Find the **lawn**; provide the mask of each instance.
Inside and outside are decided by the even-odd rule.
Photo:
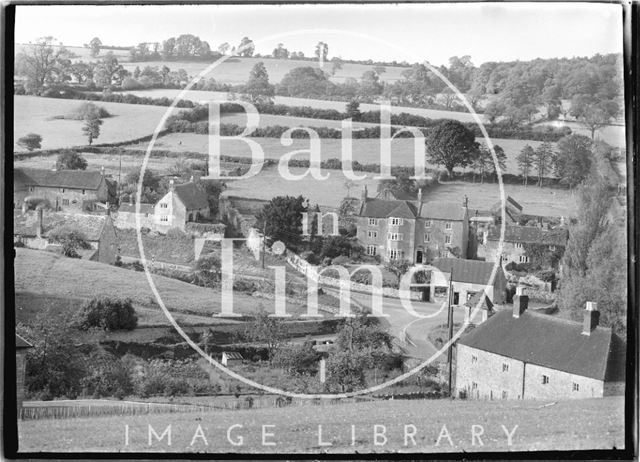
[[[14,142],[28,133],[36,133],[42,136],[42,149],[49,149],[61,148],[88,144],[87,140],[82,131],[83,121],[63,119],[53,119],[53,117],[67,115],[83,103],[82,101],[19,95],[15,95],[14,104]],[[154,106],[99,102],[98,105],[103,107],[113,116],[102,120],[103,124],[100,128],[100,135],[94,143],[111,143],[131,140],[152,134],[167,109],[159,106]],[[23,151],[21,147],[14,145],[14,150]]]
[[[15,267],[15,291],[50,295],[57,298],[89,299],[110,294],[131,299],[135,305],[161,312],[144,273],[95,262],[68,258],[48,252],[20,248],[16,249]],[[153,274],[153,280],[167,308],[174,312],[201,315],[212,315],[221,311],[221,295],[219,290],[208,289]],[[233,296],[234,313],[253,314],[263,306],[266,311],[273,311],[273,300],[258,298],[234,291]],[[287,312],[293,314],[307,309],[302,306],[287,302]]]
[[[158,415],[130,416],[52,420],[32,420],[19,422],[19,450],[25,452],[57,451],[64,452],[98,451],[103,452],[138,451],[234,453],[316,453],[423,452],[575,450],[624,448],[624,400],[620,397],[559,401],[464,401],[458,400],[382,401],[316,406],[312,409],[306,406],[229,411],[222,410]],[[148,445],[149,425],[160,435],[171,425],[171,446],[167,446],[167,439]],[[384,426],[386,444],[374,445],[374,425]],[[473,425],[482,426],[481,446],[477,439],[472,440]],[[226,432],[230,430],[232,442],[243,436],[242,445],[231,445]],[[439,446],[435,446],[445,424],[450,439],[443,435]],[[322,441],[331,446],[319,446],[318,426],[322,425]],[[263,431],[268,434],[265,440],[275,442],[273,446],[262,445]],[[193,437],[199,425],[206,439]],[[415,426],[415,439],[404,438],[405,432],[412,433],[414,428],[406,425]],[[352,426],[355,426],[355,445],[351,443]],[[125,428],[128,428],[129,444],[125,446]],[[504,429],[513,435],[510,446]]]

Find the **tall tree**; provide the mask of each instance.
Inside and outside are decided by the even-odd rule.
[[[431,132],[426,141],[428,153],[432,162],[445,167],[450,177],[453,177],[453,171],[455,167],[464,167],[471,164],[478,150],[478,143],[476,143],[474,133],[458,121],[446,120],[439,123]]]
[[[255,46],[252,40],[245,36],[246,37],[243,37],[238,48],[238,52],[240,56],[249,57],[253,56],[255,50]]]
[[[315,48],[315,55],[319,60],[323,62],[327,60],[328,52],[328,46],[325,42],[319,41]]]
[[[100,127],[103,122],[99,118],[94,115],[89,115],[85,118],[82,130],[87,138],[90,145],[92,145],[93,140],[99,137],[100,133]]]
[[[227,42],[225,42],[220,45],[219,44],[218,50],[222,55],[226,55],[230,48],[230,44]]]
[[[538,186],[542,187],[544,175],[550,171],[552,166],[554,163],[554,153],[552,144],[548,142],[543,142],[534,151],[533,163],[537,173],[538,179]]]
[[[68,77],[68,70],[71,64],[70,58],[71,54],[65,47],[59,44],[52,36],[39,38],[35,43],[27,45],[16,57],[16,74],[26,76],[25,90],[29,93],[41,94],[47,86],[58,83],[64,82]]]
[[[521,173],[524,179],[524,184],[526,188],[529,176],[534,162],[535,154],[534,149],[528,144],[523,147],[516,159]]]
[[[97,37],[95,37],[89,42],[89,46],[91,51],[91,55],[92,57],[96,57],[99,55],[102,44],[101,40]]]
[[[557,144],[557,155],[555,159],[555,172],[562,182],[568,184],[570,188],[585,180],[589,174],[593,162],[592,159],[592,141],[586,136],[572,134],[564,137],[559,140]]]
[[[296,197],[288,196],[279,196],[272,199],[256,216],[256,227],[259,229],[264,229],[266,235],[275,240],[279,240],[290,246],[297,247],[300,243],[302,239],[302,213],[309,211],[306,199],[301,196]]]
[[[249,97],[250,101],[256,103],[262,103],[271,101],[275,93],[275,87],[269,83],[269,79],[266,67],[262,61],[260,61],[254,65],[249,75],[249,78],[245,87],[245,92]]]

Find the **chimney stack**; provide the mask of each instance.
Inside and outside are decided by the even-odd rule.
[[[105,174],[105,170],[104,166],[101,166],[101,174],[104,178]]]
[[[169,187],[170,191],[174,191],[174,181],[172,178],[169,182]]]
[[[36,235],[38,238],[42,238],[43,232],[43,208],[39,207],[37,209],[37,218]]]
[[[594,329],[598,326],[600,314],[597,308],[597,302],[586,301],[586,308],[584,312],[583,323],[583,329],[582,334],[589,336]]]
[[[364,184],[361,196],[361,201],[364,203],[367,199],[368,193],[366,184],[365,186]]]
[[[422,203],[423,199],[423,195],[422,188],[419,188],[417,198],[417,200],[419,204]]]
[[[524,294],[523,287],[516,287],[516,293],[513,298],[513,318],[519,318],[524,312],[528,307],[528,296]]]

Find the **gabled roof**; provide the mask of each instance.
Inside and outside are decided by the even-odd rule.
[[[568,237],[568,231],[564,228],[557,228],[549,230],[533,226],[505,225],[505,232],[504,241],[511,243],[523,243],[552,245],[565,247]],[[500,228],[496,227],[491,229],[487,235],[487,240],[498,241],[500,238]]]
[[[444,273],[452,274],[452,281],[457,282],[487,285],[491,280],[491,274],[496,263],[483,261],[453,258],[438,258],[431,264]],[[496,274],[496,280],[499,278],[505,278],[501,265],[499,265]]]
[[[582,323],[561,319],[554,316],[525,311],[519,318],[514,318],[510,309],[494,315],[459,340],[459,344],[537,365],[573,374],[600,380],[615,381],[624,380],[625,346],[623,341],[608,328],[596,327],[588,336],[582,334]]]
[[[16,342],[16,348],[19,349],[27,348],[31,348],[34,346],[30,344],[30,343],[20,336],[21,335],[16,334],[15,336]]]
[[[14,182],[20,182],[28,186],[57,187],[80,189],[97,190],[104,177],[101,171],[79,170],[56,170],[44,169],[16,168],[14,171]]]
[[[387,218],[392,217],[412,219],[416,218],[416,211],[415,207],[411,202],[402,200],[390,200],[370,198],[363,203],[359,216],[373,218]]]
[[[199,188],[192,182],[174,186],[174,192],[180,200],[185,206],[187,210],[201,209],[209,207],[208,199],[206,193]]]
[[[45,238],[50,231],[59,226],[69,226],[79,229],[89,241],[98,241],[105,225],[109,217],[105,215],[76,214],[45,211],[43,213],[43,235]],[[14,210],[14,230],[12,234],[31,237],[36,235],[38,217],[36,211],[28,211],[24,215],[18,210]]]
[[[463,221],[467,213],[466,208],[460,204],[451,202],[429,201],[431,202],[422,203],[419,212],[419,216],[423,218],[430,219],[457,221]]]

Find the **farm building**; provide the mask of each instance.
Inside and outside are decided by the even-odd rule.
[[[442,293],[447,290],[450,277],[453,291],[453,305],[463,305],[474,296],[480,293],[484,293],[492,304],[504,304],[507,281],[501,265],[498,265],[494,279],[492,281],[491,276],[496,264],[488,262],[453,258],[442,258],[436,260],[431,264],[441,272],[432,271],[431,280],[431,293],[429,299],[433,299],[439,288]]]
[[[495,227],[484,233],[482,245],[478,246],[478,256],[490,262],[496,262],[501,256],[503,264],[508,264],[512,262],[520,264],[534,262],[548,269],[556,268],[563,254],[568,238],[568,232],[566,228],[560,227],[549,229],[533,226],[506,225],[505,230],[502,253],[499,253],[500,233],[500,228]]]
[[[357,237],[360,244],[365,248],[368,255],[380,255],[384,261],[397,260],[407,260],[416,264],[423,264],[429,262],[434,258],[451,256],[466,258],[467,251],[469,227],[468,210],[464,204],[437,202],[423,202],[422,192],[420,191],[416,200],[405,200],[374,198],[367,198],[367,188],[364,187],[357,222]]]
[[[543,399],[588,398],[619,394],[624,391],[625,344],[611,329],[598,326],[599,314],[595,303],[587,302],[582,323],[528,311],[528,297],[519,292],[514,298],[513,310],[500,311],[457,341],[455,385],[456,395],[476,399]]]
[[[237,364],[242,364],[243,360],[243,358],[241,354],[236,352],[231,352],[223,351],[221,361],[224,366],[229,366]]]
[[[36,211],[30,211],[23,213],[17,210],[14,211],[14,243],[20,243],[26,247],[41,250],[54,249],[58,246],[47,237],[54,229],[65,226],[80,231],[84,236],[90,247],[89,249],[82,249],[78,251],[82,258],[109,264],[115,263],[118,250],[116,233],[111,217],[107,215],[95,215],[46,211],[39,207]]]
[[[15,338],[16,340],[16,388],[17,410],[19,417],[24,400],[24,387],[26,367],[26,358],[27,350],[33,347],[32,345],[20,336],[16,334]]]
[[[184,231],[185,227],[188,222],[195,222],[202,218],[206,218],[210,217],[210,209],[207,194],[192,181],[183,184],[175,185],[171,179],[169,192],[162,198],[158,202],[154,207],[154,222],[157,229],[165,231],[171,228],[177,228]]]
[[[14,173],[14,209],[22,209],[26,210],[38,203],[43,203],[56,211],[63,211],[73,213],[81,213],[95,210],[102,204],[103,208],[108,204],[116,202],[116,183],[105,176],[104,171],[74,170],[58,170],[15,168]]]

